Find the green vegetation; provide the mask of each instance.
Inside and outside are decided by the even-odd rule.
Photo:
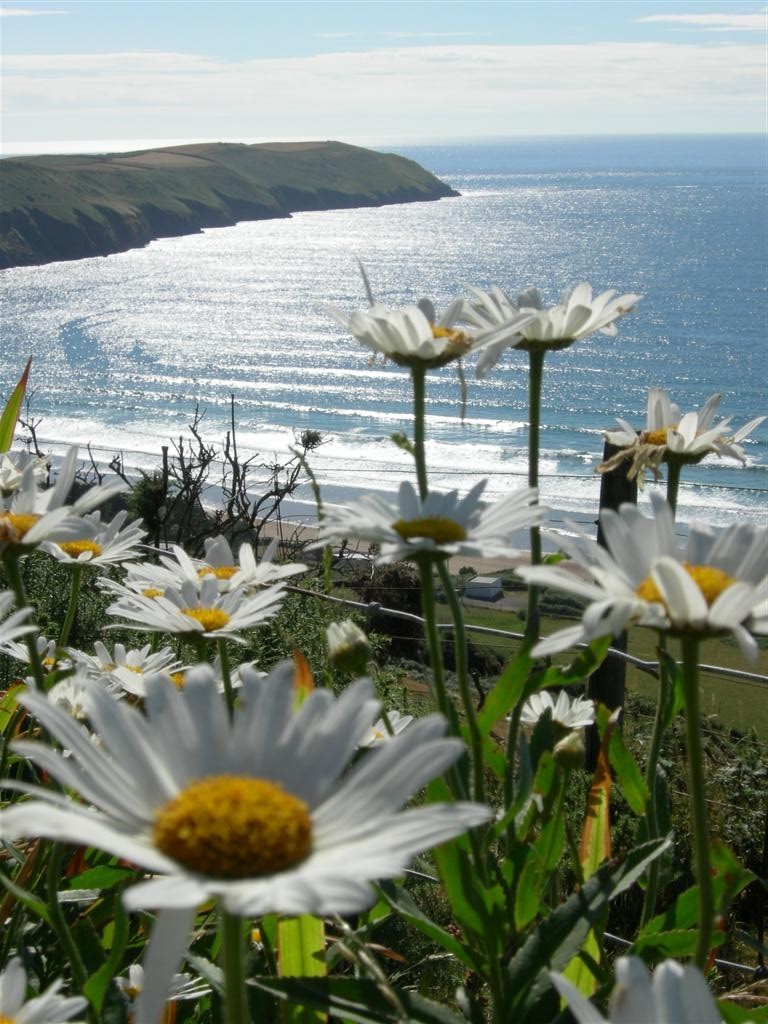
[[[207,227],[232,225],[239,221],[291,216],[292,212],[366,206],[439,199],[456,193],[410,159],[330,141],[249,145],[222,143],[201,144],[116,154],[43,156],[2,160],[2,199],[0,203],[0,267],[35,264],[114,253],[144,245],[157,238],[195,233]]]

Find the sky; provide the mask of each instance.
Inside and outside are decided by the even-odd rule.
[[[172,142],[328,138],[368,145],[526,135],[765,132],[766,128],[766,53],[768,9],[763,3],[607,0],[424,0],[354,0],[350,2],[162,0],[0,0],[2,99],[0,110],[1,153],[120,148],[118,143],[167,144]]]

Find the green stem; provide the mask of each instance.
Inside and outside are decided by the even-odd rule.
[[[646,812],[646,826],[649,840],[657,838],[660,831],[658,819],[657,784],[658,765],[662,743],[668,720],[668,710],[672,695],[673,684],[664,659],[660,657],[659,694],[645,773],[645,781],[649,793]],[[658,857],[649,867],[647,884],[643,904],[641,924],[645,925],[655,915],[660,873],[660,861]],[[666,649],[666,635],[659,634],[659,655]]]
[[[9,583],[14,593],[17,610],[30,605],[26,593],[18,562],[12,550],[8,549],[3,556],[2,561]],[[46,674],[37,647],[37,633],[30,633],[25,635],[25,641],[28,651],[30,666],[36,685],[42,692],[45,688],[45,680]]]
[[[695,870],[699,894],[698,932],[694,962],[702,971],[706,966],[711,948],[714,919],[714,898],[710,868],[709,843],[702,740],[701,736],[698,673],[698,657],[699,641],[697,636],[683,636],[681,640],[683,685],[688,755],[689,784],[693,831]]]
[[[673,517],[676,512],[677,507],[679,487],[683,463],[678,459],[674,458],[667,463],[667,486],[666,499],[673,512]]]
[[[216,641],[218,650],[223,683],[230,719],[234,718],[235,702],[235,694],[232,682],[229,659],[226,642],[223,638]]]
[[[245,952],[243,940],[243,924],[241,918],[222,910],[220,927],[222,959],[222,965],[224,976],[224,988],[225,1018],[228,1024],[250,1024],[246,998],[244,968]]]
[[[79,565],[75,565],[72,569],[72,575],[69,602],[64,622],[62,626],[58,642],[58,648],[64,648],[68,641],[70,631],[76,615],[82,577],[83,567]]]
[[[52,927],[66,955],[70,965],[74,991],[83,992],[88,976],[78,948],[65,917],[58,895],[63,857],[66,849],[65,845],[57,842],[51,845],[47,871],[47,887],[48,910]],[[95,1011],[89,1006],[88,1011],[89,1021],[96,1021]]]
[[[530,487],[538,489],[539,477],[540,426],[541,416],[541,398],[545,350],[532,347],[529,351],[529,422],[528,445],[528,482]],[[525,640],[529,646],[538,638],[539,616],[538,611],[539,589],[529,584],[526,619]],[[536,524],[530,528],[531,565],[541,564],[542,554],[540,528]]]
[[[482,740],[470,688],[467,642],[463,611],[452,581],[445,561],[440,561],[437,567],[454,624],[456,673],[464,712],[469,730],[473,764],[473,789],[475,801],[485,803],[485,791],[483,773],[483,759]]]
[[[421,499],[425,499],[428,493],[428,486],[425,447],[426,430],[425,415],[426,370],[418,365],[411,368],[411,377],[413,389],[414,429],[414,454],[419,494]]]
[[[419,559],[417,563],[420,575],[422,607],[422,611],[425,622],[424,628],[429,650],[435,699],[438,709],[445,717],[449,717],[448,699],[445,682],[442,653],[435,612],[435,595],[431,561],[427,559]]]

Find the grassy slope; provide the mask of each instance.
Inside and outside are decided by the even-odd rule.
[[[2,190],[0,197],[0,247],[13,262],[37,262],[21,256],[26,249],[50,259],[40,240],[62,226],[62,248],[72,247],[71,257],[89,254],[77,251],[68,230],[92,235],[93,246],[115,252],[145,242],[151,237],[195,231],[201,227],[272,216],[287,216],[291,211],[435,198],[450,194],[450,189],[411,160],[334,142],[247,145],[216,143],[98,156],[73,155],[7,159],[1,162]]]
[[[729,678],[717,674],[701,673],[700,679],[702,714],[715,715],[725,726],[746,733],[754,731],[763,742],[768,742],[768,685]],[[701,663],[738,669],[768,676],[768,648],[761,646],[756,665],[746,663],[735,644],[727,637],[705,641],[701,648]],[[468,621],[476,625],[519,632],[523,632],[523,625],[513,612],[489,608],[471,608],[466,610]],[[643,660],[656,661],[656,634],[647,629],[636,628],[630,630],[628,648],[630,654]],[[656,681],[646,673],[629,665],[627,675],[627,684],[630,691],[654,699],[659,691]],[[519,641],[472,633],[470,637],[477,646],[488,646],[510,659],[519,648]],[[542,616],[541,635],[546,636],[573,623],[567,620]],[[445,605],[438,605],[438,614],[441,621],[449,621],[450,616]],[[571,655],[565,654],[555,660],[565,663],[571,659]],[[670,649],[674,657],[680,656],[673,640]]]

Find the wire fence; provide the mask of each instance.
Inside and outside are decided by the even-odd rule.
[[[375,616],[382,615],[424,626],[424,618],[414,613],[386,607],[375,601],[364,602],[308,590],[295,586],[288,586],[289,591],[352,608],[364,613],[368,622]],[[725,666],[702,664],[698,667],[703,671],[746,682],[761,685],[768,685],[768,676]],[[658,661],[641,659],[617,648],[609,647],[607,657],[620,660],[658,679],[660,667]],[[524,633],[465,623],[465,629],[474,633],[513,640],[524,640]],[[447,632],[453,631],[454,627],[452,623],[438,623],[437,627],[440,631]],[[587,643],[577,643],[572,647],[582,650],[589,648]]]

